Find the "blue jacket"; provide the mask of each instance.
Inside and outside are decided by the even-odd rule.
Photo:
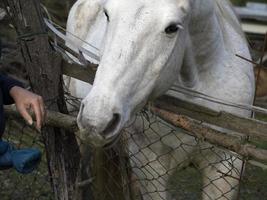
[[[7,105],[15,103],[14,102],[12,98],[9,94],[10,89],[14,86],[19,86],[23,87],[23,85],[19,82],[7,76],[2,74],[0,70],[0,140],[4,132],[5,126],[5,116],[4,114],[3,105]],[[2,46],[1,37],[0,39],[0,58],[1,60]]]
[[[13,99],[12,98],[9,93],[10,89],[15,86],[18,86],[23,87],[22,83],[7,76],[2,74],[0,74],[0,140],[3,133],[4,133],[5,125],[5,117],[3,107],[3,105],[9,105],[14,103]]]

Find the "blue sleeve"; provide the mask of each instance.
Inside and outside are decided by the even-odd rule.
[[[23,84],[22,83],[7,76],[0,74],[0,86],[2,91],[3,99],[3,103],[6,105],[13,104],[14,102],[14,101],[10,95],[9,92],[12,87],[16,86],[23,87]]]

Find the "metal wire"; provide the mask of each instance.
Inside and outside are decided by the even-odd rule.
[[[183,86],[176,85],[169,90],[171,91],[177,92],[179,93],[193,97],[198,98],[209,101],[210,102],[218,104],[241,109],[249,111],[259,112],[260,113],[267,114],[267,109],[260,107],[247,104],[240,104],[224,100],[219,98],[213,97],[203,93],[193,90],[192,89],[183,87]]]

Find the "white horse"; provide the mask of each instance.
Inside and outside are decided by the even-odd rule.
[[[70,11],[67,25],[68,37],[71,42],[67,44],[77,51],[79,46],[90,49],[88,43],[92,43],[100,49],[101,58],[93,85],[89,93],[84,99],[77,119],[80,129],[87,130],[87,134],[80,135],[85,142],[88,137],[95,137],[106,143],[114,142],[123,132],[123,127],[133,119],[135,115],[145,104],[166,92],[174,83],[217,98],[227,101],[245,104],[252,104],[254,93],[254,79],[252,65],[234,55],[238,54],[250,59],[249,51],[238,21],[233,11],[230,3],[226,0],[83,0],[78,0]],[[141,186],[142,199],[178,199],[178,197],[171,197],[167,190],[169,177],[176,167],[182,165],[183,161],[189,158],[203,170],[203,190],[202,199],[234,199],[236,194],[239,175],[237,171],[240,170],[242,162],[227,154],[222,162],[223,153],[219,150],[209,151],[210,144],[198,142],[192,137],[181,132],[181,131],[163,138],[164,135],[154,135],[149,132],[143,133],[138,130],[140,120],[136,120],[136,128],[127,131],[129,142],[129,155],[132,159],[133,168],[140,181]],[[176,97],[200,104],[216,110],[223,110],[250,118],[251,112],[239,109],[205,101],[199,98],[175,93]],[[86,86],[81,88],[77,86],[73,91],[86,91]],[[157,127],[164,132],[168,128],[162,125]],[[155,137],[162,138],[156,142],[151,146],[150,142],[155,141]],[[88,60],[92,60],[88,56],[84,55]],[[163,153],[170,149],[169,154]],[[81,41],[71,34],[78,36]],[[182,144],[189,144],[181,148]],[[75,84],[79,83],[74,80]]]

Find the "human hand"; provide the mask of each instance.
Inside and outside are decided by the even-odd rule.
[[[18,111],[25,120],[31,125],[33,124],[33,120],[30,114],[31,109],[33,111],[36,119],[36,128],[40,131],[45,118],[45,114],[44,103],[42,97],[31,92],[27,90],[17,86],[15,86],[10,89],[10,95],[14,100]]]

